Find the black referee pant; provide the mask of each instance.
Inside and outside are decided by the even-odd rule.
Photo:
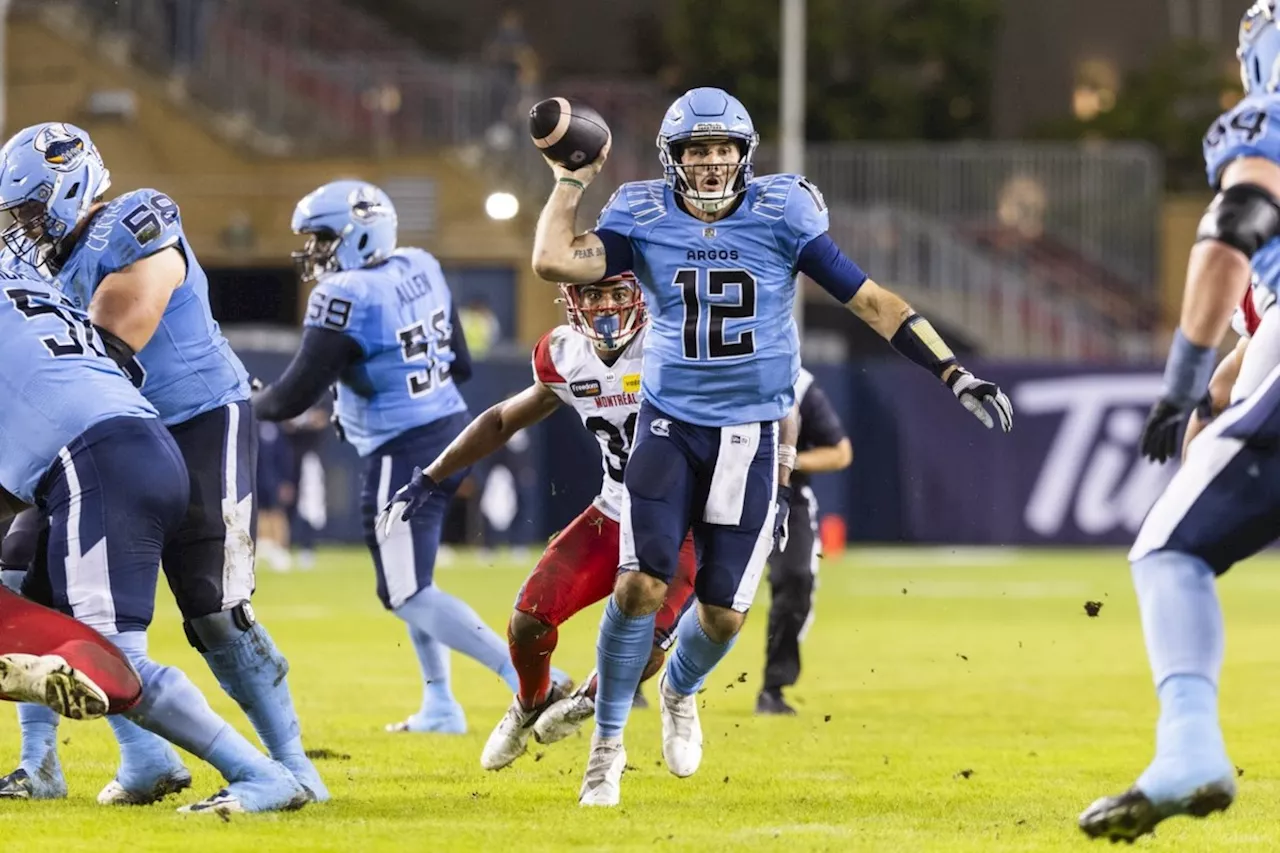
[[[769,558],[769,580],[771,588],[771,601],[768,620],[764,690],[773,691],[795,684],[801,671],[800,643],[811,619],[821,550],[817,524],[817,505],[811,488],[805,484],[795,493],[788,520],[788,543],[785,551],[774,551]]]

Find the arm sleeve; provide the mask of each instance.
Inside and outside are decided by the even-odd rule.
[[[798,270],[813,280],[842,304],[848,304],[868,278],[867,274],[853,261],[844,254],[828,234],[822,233],[808,242],[800,252],[797,266]]]
[[[626,198],[626,184],[616,190],[602,210],[597,222],[594,232],[604,245],[606,256],[606,278],[634,269],[634,256],[631,237],[635,227],[635,219]]]
[[[817,385],[811,385],[800,402],[801,432],[800,441],[804,447],[834,447],[848,437],[826,394]]]
[[[449,367],[451,375],[455,382],[464,383],[472,377],[473,373],[472,361],[464,332],[456,306],[452,306],[450,315],[451,333],[450,345],[454,358]]]
[[[359,345],[350,337],[340,332],[308,326],[304,330],[300,348],[281,377],[253,398],[253,408],[258,418],[265,421],[282,421],[298,416],[317,402],[327,388],[338,380],[343,370],[360,359],[363,354]]]

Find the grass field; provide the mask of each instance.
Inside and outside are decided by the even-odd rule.
[[[1093,798],[1125,787],[1148,760],[1155,709],[1127,568],[1119,551],[1041,552],[895,549],[862,551],[824,564],[816,622],[806,643],[806,672],[794,695],[803,713],[792,719],[758,719],[751,714],[762,663],[765,590],[738,646],[709,681],[704,703],[705,759],[697,776],[679,781],[662,766],[657,711],[636,711],[628,731],[629,763],[621,809],[583,811],[575,804],[587,740],[574,739],[525,757],[504,773],[487,774],[477,765],[481,744],[511,698],[495,676],[455,656],[455,690],[468,711],[471,732],[461,737],[385,734],[382,726],[415,710],[421,692],[414,658],[400,623],[377,606],[366,556],[356,551],[327,551],[313,572],[261,576],[256,609],[292,662],[291,680],[309,746],[332,756],[320,762],[335,801],[288,815],[217,817],[177,816],[172,809],[195,795],[146,809],[105,810],[93,798],[115,769],[116,751],[104,723],[65,723],[61,751],[72,793],[64,803],[8,803],[0,809],[0,835],[5,849],[289,851],[616,849],[708,849],[1030,851],[1084,849],[1074,819]],[[1222,583],[1229,634],[1223,717],[1234,760],[1243,770],[1240,801],[1225,817],[1170,822],[1142,846],[1167,850],[1280,850],[1280,651],[1274,626],[1280,609],[1280,560],[1264,556],[1238,569]],[[527,563],[464,555],[439,571],[441,585],[467,598],[500,630]],[[151,643],[155,658],[184,667],[226,718],[251,731],[182,637],[175,612],[165,593]],[[598,610],[563,628],[556,663],[578,675],[592,666]],[[0,761],[15,762],[18,736],[11,711],[0,708]],[[191,759],[200,797],[219,787],[215,772]],[[1087,600],[1104,603],[1096,619],[1085,615]]]

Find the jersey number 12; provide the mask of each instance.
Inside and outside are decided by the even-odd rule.
[[[756,280],[744,269],[713,269],[707,271],[707,292],[710,297],[720,297],[728,293],[730,288],[737,288],[737,301],[710,302],[701,300],[699,285],[699,269],[683,268],[677,271],[672,284],[680,288],[684,311],[682,339],[684,358],[688,360],[718,359],[742,357],[754,353],[754,332],[750,330],[741,331],[732,341],[726,338],[725,324],[727,320],[753,319],[756,315]]]

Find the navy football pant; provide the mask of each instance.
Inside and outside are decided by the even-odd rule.
[[[674,419],[645,401],[641,406],[633,446],[624,477],[620,565],[623,570],[639,570],[670,584],[677,571],[681,546],[692,529],[698,564],[694,586],[698,601],[746,613],[752,603],[772,547],[772,527],[776,510],[777,428],[771,421],[728,427],[702,427]]]

